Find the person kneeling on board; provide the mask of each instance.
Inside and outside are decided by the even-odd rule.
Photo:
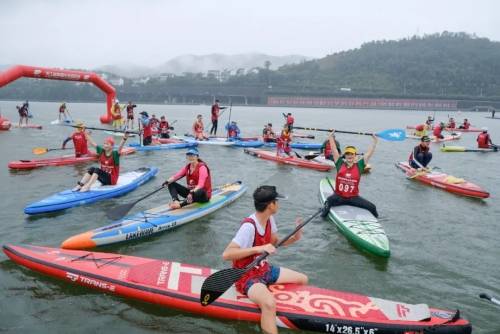
[[[329,138],[327,138],[323,143],[321,148],[320,151],[324,156],[326,160],[327,159],[333,161],[334,161],[332,150]],[[335,142],[339,155],[343,154],[341,152],[340,145],[338,141],[333,134],[333,138]]]
[[[243,220],[237,233],[222,254],[224,261],[233,261],[233,268],[244,268],[264,252],[271,254],[276,252],[275,246],[278,242],[277,226],[274,216],[278,211],[279,207],[278,199],[284,197],[277,193],[276,187],[264,185],[256,189],[253,194],[254,204],[256,212]],[[273,266],[265,260],[243,275],[235,284],[236,290],[245,295],[259,306],[261,313],[260,325],[264,333],[274,334],[278,332],[276,321],[276,302],[274,297],[267,287],[271,284],[283,284],[288,283],[306,285],[309,279],[305,274],[283,267]],[[283,243],[284,247],[290,245],[301,239],[303,230],[298,230],[290,239]],[[297,227],[303,221],[298,218],[295,223]]]
[[[417,169],[426,168],[432,159],[432,154],[430,151],[430,145],[431,139],[427,136],[423,136],[419,145],[415,146],[412,152],[409,157],[409,165],[413,168]]]
[[[478,144],[478,148],[485,149],[493,148],[496,151],[498,148],[498,146],[492,143],[491,137],[488,133],[488,128],[486,127],[482,127],[481,129],[482,131],[478,136],[476,140]]]
[[[186,156],[189,163],[163,183],[162,186],[167,186],[173,201],[170,205],[170,209],[177,209],[194,202],[204,203],[209,201],[211,197],[212,189],[210,171],[206,163],[199,158],[199,153],[197,149],[191,148],[186,152]],[[178,180],[186,176],[187,187],[183,186],[176,182]],[[179,195],[185,198],[181,203]]]
[[[116,185],[119,177],[120,157],[123,147],[128,137],[128,133],[126,131],[121,141],[118,150],[113,150],[115,142],[112,136],[105,139],[103,146],[97,145],[93,140],[88,133],[85,133],[87,140],[96,150],[100,164],[100,168],[95,167],[91,167],[79,182],[77,186],[72,190],[75,191],[85,192],[89,190],[92,185],[98,180],[103,185]]]
[[[375,217],[379,216],[375,205],[359,195],[359,184],[362,172],[375,150],[378,140],[377,136],[373,135],[373,143],[362,157],[358,159],[356,155],[357,149],[353,146],[347,146],[344,150],[344,156],[339,155],[334,138],[334,129],[329,136],[330,145],[332,149],[333,158],[337,172],[336,177],[334,193],[328,197],[322,210],[321,215],[324,219],[327,216],[332,206],[349,205],[366,209],[372,213]]]

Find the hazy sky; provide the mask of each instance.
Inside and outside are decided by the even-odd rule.
[[[219,53],[232,54],[255,52],[277,55],[296,54],[318,58],[339,51],[355,48],[368,41],[386,39],[399,39],[410,35],[450,31],[463,31],[500,41],[500,1],[490,0],[365,0],[338,1],[334,0],[275,0],[141,0],[54,0],[50,1],[0,0],[0,64],[23,64],[45,66],[91,68],[101,65],[130,63],[146,66],[156,66],[178,55]]]

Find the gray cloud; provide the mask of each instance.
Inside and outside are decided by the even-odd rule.
[[[219,53],[232,54],[259,52],[277,56],[296,54],[312,57],[321,57],[334,52],[358,47],[365,42],[382,39],[397,39],[417,34],[431,33],[445,31],[464,31],[495,40],[500,40],[500,27],[496,16],[500,9],[500,2],[491,0],[468,1],[392,0],[366,1],[346,1],[320,0],[316,1],[276,0],[233,1],[229,0],[164,1],[156,0],[143,1],[127,0],[52,1],[2,0],[0,4],[0,64],[24,63],[34,65],[91,68],[106,64],[124,64],[128,63],[146,66],[156,66],[178,55]]]

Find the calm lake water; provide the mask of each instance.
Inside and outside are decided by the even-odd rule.
[[[306,226],[303,240],[291,247],[282,249],[271,259],[275,263],[308,273],[312,285],[412,303],[423,303],[447,309],[460,309],[463,316],[472,322],[474,333],[500,333],[500,308],[479,299],[477,295],[483,291],[500,297],[500,210],[499,153],[443,153],[433,144],[433,165],[450,174],[470,180],[491,192],[491,198],[484,200],[467,199],[410,181],[393,164],[406,159],[417,141],[409,139],[404,142],[380,141],[372,160],[373,172],[362,179],[361,194],[376,203],[391,245],[391,258],[385,260],[359,251],[329,222],[318,219]],[[212,319],[124,299],[60,282],[22,268],[0,254],[0,331],[16,333],[85,333],[94,332],[125,333],[253,333],[259,330],[256,324]],[[31,121],[43,125],[43,130],[15,129],[0,133],[0,177],[3,195],[0,201],[2,231],[0,243],[24,243],[56,247],[69,236],[107,224],[105,210],[148,193],[185,164],[184,151],[160,151],[136,154],[122,159],[122,172],[145,165],[153,165],[161,168],[157,177],[137,190],[122,197],[39,217],[28,217],[22,212],[25,205],[55,192],[72,187],[89,166],[50,167],[26,172],[10,172],[6,166],[10,160],[35,158],[30,151],[36,146],[59,147],[71,130],[65,127],[49,125],[58,115],[58,103],[29,102],[35,118]],[[205,146],[200,148],[201,156],[210,165],[215,185],[241,180],[249,185],[250,191],[233,204],[207,217],[148,240],[109,247],[104,251],[153,258],[161,258],[219,268],[229,266],[221,260],[221,253],[236,231],[242,218],[253,212],[252,192],[259,184],[273,184],[290,199],[282,202],[277,218],[281,236],[291,230],[296,216],[306,217],[319,208],[318,189],[320,180],[326,173],[280,165],[245,155],[241,149]],[[297,125],[365,131],[377,131],[422,123],[429,113],[416,111],[355,110],[247,107],[233,106],[232,119],[237,120],[244,135],[257,135],[265,123],[282,124],[282,112],[293,112]],[[209,122],[210,106],[139,105],[138,110],[167,116],[170,121],[177,120],[175,132],[180,135],[189,130],[196,115],[200,113]],[[99,126],[98,117],[104,111],[104,104],[68,103],[73,118],[83,120],[89,125]],[[486,118],[484,113],[452,113],[459,121],[468,116],[474,126],[488,126],[494,142],[500,142],[500,121]],[[364,152],[371,141],[370,137],[338,134],[341,145],[354,144]],[[134,211],[147,209],[170,201],[165,191],[138,204]],[[17,123],[16,102],[0,101],[1,113]],[[453,144],[474,147],[476,134],[464,134],[461,140]],[[450,112],[436,112],[436,120],[445,120]],[[96,131],[92,135],[101,143],[104,134]],[[327,133],[316,133],[317,139],[323,140]],[[57,150],[44,156],[58,156]],[[227,121],[228,111],[222,118]]]

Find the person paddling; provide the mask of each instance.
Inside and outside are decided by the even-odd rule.
[[[274,216],[279,211],[279,199],[284,197],[276,192],[276,186],[263,185],[257,188],[253,194],[255,213],[243,219],[238,231],[222,254],[224,261],[232,261],[234,268],[244,268],[260,255],[266,252],[270,254],[276,253],[276,246],[279,240],[277,225]],[[260,325],[264,333],[274,334],[278,333],[276,321],[276,301],[268,286],[272,284],[297,284],[304,285],[308,283],[308,278],[305,274],[283,267],[272,265],[265,260],[243,275],[235,284],[236,290],[258,305],[261,311]],[[282,246],[289,246],[302,238],[302,229],[285,242]],[[296,227],[303,222],[298,218],[295,223]]]
[[[465,130],[469,129],[471,125],[467,118],[465,118],[463,122],[464,123],[460,125],[459,128],[460,129],[465,129]]]
[[[196,119],[192,127],[193,134],[196,140],[208,140],[208,136],[204,132],[204,126],[201,114],[198,114]]]
[[[375,205],[359,195],[359,186],[361,175],[374,152],[379,139],[374,135],[372,135],[373,143],[362,157],[358,159],[356,155],[357,149],[353,146],[347,146],[344,150],[344,156],[339,155],[334,138],[334,130],[329,134],[329,139],[335,165],[337,172],[334,193],[328,197],[323,208],[321,215],[324,219],[327,216],[332,206],[349,205],[366,209],[372,213],[375,217],[379,216]]]
[[[114,129],[121,129],[123,123],[122,121],[121,108],[118,100],[115,100],[115,104],[113,105],[111,109],[112,120],[112,125]]]
[[[83,122],[77,122],[75,131],[67,138],[63,141],[62,148],[64,150],[66,145],[71,139],[74,145],[75,157],[80,157],[87,156],[89,153],[88,149],[87,132]]]
[[[434,126],[433,133],[434,137],[435,135],[436,140],[443,139],[444,139],[442,132],[444,130],[445,126],[444,122],[440,122],[440,124],[435,127]]]
[[[268,124],[264,126],[263,133],[263,141],[266,142],[276,142],[276,139],[275,134],[272,128],[272,123],[268,123]]]
[[[120,157],[123,147],[128,137],[128,133],[126,131],[120,143],[118,150],[113,150],[113,148],[115,143],[113,137],[109,137],[105,139],[103,146],[97,145],[88,133],[85,133],[87,140],[96,150],[100,164],[100,168],[94,167],[89,168],[87,172],[72,191],[88,192],[90,188],[97,180],[103,185],[116,185],[119,177]]]
[[[139,127],[143,126],[142,127],[142,130],[141,130],[143,138],[143,146],[146,146],[151,145],[152,141],[152,127],[151,122],[150,122],[148,113],[144,111],[143,110],[140,114],[141,116],[139,120]]]
[[[25,120],[25,124],[28,125],[28,112],[27,108],[24,103],[21,107],[17,106],[16,107],[18,111],[19,115],[19,127],[21,127],[23,119]]]
[[[449,129],[454,130],[456,127],[456,123],[453,117],[449,118],[449,119],[448,123],[446,127]]]
[[[206,163],[200,159],[198,150],[194,148],[190,148],[186,153],[188,164],[182,168],[161,185],[164,186],[168,185],[168,189],[173,201],[169,204],[171,209],[177,209],[192,203],[197,202],[204,203],[210,200],[212,191],[212,187],[210,171]],[[184,177],[186,177],[187,187],[175,182]],[[185,198],[181,203],[179,196]]]
[[[277,146],[276,144],[277,152],[277,156],[282,156],[286,155],[291,156],[291,147],[292,137],[290,132],[289,131],[287,126],[285,125],[282,131],[281,132],[280,136],[277,140]]]
[[[412,152],[409,157],[409,163],[411,167],[417,169],[426,168],[432,159],[432,154],[430,151],[430,145],[431,139],[427,136],[423,136],[419,145],[415,146]]]
[[[291,133],[293,130],[294,120],[294,116],[293,118],[292,113],[287,113],[286,116],[283,112],[283,116],[285,117],[285,123],[287,127],[289,132]]]
[[[129,101],[126,107],[126,118],[127,116],[126,127],[128,129],[133,129],[134,127],[134,108],[138,107],[130,101]]]
[[[497,145],[493,144],[490,136],[488,132],[488,128],[486,127],[482,127],[481,129],[482,131],[478,136],[476,140],[478,144],[478,148],[486,149],[491,148],[495,149],[495,150],[499,149]]]
[[[211,116],[212,126],[210,131],[210,135],[212,135],[212,133],[215,137],[217,133],[218,122],[218,119],[220,115],[220,110],[226,109],[228,107],[221,107],[219,104],[220,100],[216,99],[214,104],[212,105],[211,110]]]
[[[236,121],[231,121],[231,123],[226,124],[225,128],[226,128],[228,136],[228,138],[233,139],[237,139],[241,136],[240,135],[241,132],[238,126]]]

